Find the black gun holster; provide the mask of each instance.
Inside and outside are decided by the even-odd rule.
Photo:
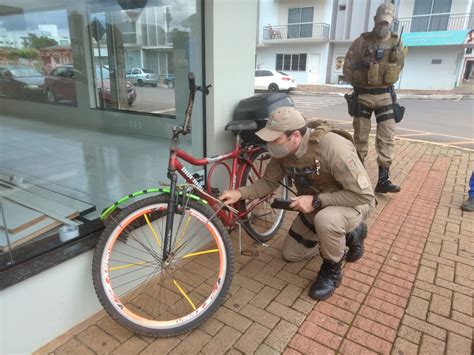
[[[352,117],[357,117],[359,112],[357,98],[357,94],[355,91],[350,94],[345,93],[344,97],[347,102],[348,108],[348,114]]]
[[[394,89],[392,85],[390,92],[392,98],[393,110],[395,122],[398,123],[403,119],[405,108],[406,107],[402,106],[396,102],[397,100],[396,94]]]

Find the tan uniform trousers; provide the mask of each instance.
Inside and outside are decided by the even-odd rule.
[[[362,104],[362,114],[367,117],[354,117],[353,121],[354,135],[354,139],[357,150],[363,161],[368,154],[368,144],[369,134],[371,130],[371,114],[380,107],[392,104],[392,99],[390,93],[384,93],[376,95],[363,94],[358,96],[359,103]],[[379,122],[378,118],[386,114],[393,114],[392,108],[376,113],[377,124],[375,145],[378,156],[377,161],[378,165],[390,167],[394,157],[395,120],[392,118]]]
[[[309,248],[300,243],[287,234],[282,251],[283,258],[288,261],[299,261],[313,256],[317,254],[319,249],[323,258],[333,261],[339,262],[346,252],[346,244],[345,235],[355,229],[361,222],[365,221],[373,209],[371,205],[363,205],[355,207],[329,206],[324,208],[316,213],[300,214],[294,220],[290,229],[306,239],[319,242],[319,246]],[[311,225],[315,228],[316,234],[309,228]],[[305,224],[300,218],[306,218]]]

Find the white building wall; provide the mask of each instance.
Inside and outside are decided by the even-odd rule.
[[[400,0],[400,5],[397,16],[399,18],[404,18],[411,17],[413,16],[414,4],[415,0]]]
[[[347,0],[339,0],[337,10],[336,20],[336,24],[331,24],[331,26],[335,26],[336,27],[335,32],[335,40],[341,40],[345,39],[345,31],[347,20],[348,13],[347,4]],[[346,10],[340,10],[339,7],[344,5],[346,6]]]
[[[91,275],[92,252],[87,252],[59,265],[4,290],[0,292],[0,305],[2,316],[0,320],[0,326],[2,337],[0,344],[0,354],[26,354],[32,352],[38,348],[99,311],[101,307],[94,292]]]
[[[207,83],[213,85],[211,93],[206,100],[207,125],[206,138],[208,156],[221,153],[232,147],[234,142],[232,134],[225,131],[225,125],[232,120],[234,109],[242,98],[254,95],[255,41],[257,18],[257,2],[252,0],[205,0],[206,10],[206,29],[205,33],[206,49],[206,69]],[[244,25],[240,27],[238,31],[229,31],[229,24],[235,24],[242,23],[242,19],[245,19]],[[235,79],[238,72],[238,80]]]
[[[367,3],[365,0],[353,0],[353,8],[352,6],[353,11],[350,26],[350,38],[357,38],[362,32],[366,32],[364,27],[366,20],[365,15]]]
[[[309,62],[310,54],[313,53],[321,54],[320,71],[320,75],[318,79],[318,84],[325,84],[325,64],[327,61],[327,52],[328,44],[311,44],[307,43],[293,43],[274,45],[267,47],[258,48],[256,65],[258,69],[275,69],[276,59],[276,54],[296,54],[307,53],[307,64],[306,71],[298,71],[284,70],[284,72],[292,76],[296,79],[297,84],[306,84],[308,81]]]
[[[314,7],[313,22],[318,23],[324,23],[326,18],[325,16],[326,0],[312,0],[314,1],[306,0],[297,1],[291,0],[282,0],[278,2],[278,21],[277,25],[288,25],[288,11],[290,8],[307,7]]]
[[[402,72],[400,81],[394,85],[399,88],[406,89],[446,90],[452,90],[457,80],[457,74],[459,63],[458,55],[463,51],[459,47],[445,46],[443,47],[410,47],[405,62],[405,66]],[[432,64],[432,59],[441,59],[441,64]]]

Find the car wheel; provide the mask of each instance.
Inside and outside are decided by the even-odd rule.
[[[173,89],[174,87],[174,82],[172,81],[168,81],[167,84],[166,84],[169,89]]]
[[[150,85],[153,87],[157,87],[157,85],[158,84],[154,83]]]
[[[138,86],[143,87],[144,85],[144,84],[143,80],[139,79],[137,82]]]
[[[52,90],[48,90],[47,93],[47,98],[48,102],[53,103],[57,103],[57,98],[55,94]]]
[[[273,83],[269,85],[268,90],[268,91],[273,92],[278,92],[279,90],[279,88],[277,84]]]

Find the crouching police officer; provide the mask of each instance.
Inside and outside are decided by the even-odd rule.
[[[394,146],[395,124],[401,120],[405,109],[397,103],[393,85],[398,81],[400,73],[404,65],[404,55],[403,46],[398,35],[389,31],[395,16],[395,9],[393,4],[387,3],[379,6],[374,18],[375,24],[373,31],[364,33],[353,42],[346,55],[343,69],[344,77],[354,88],[354,95],[346,95],[349,105],[349,113],[353,116],[354,140],[359,154],[364,161],[368,151],[368,139],[371,128],[371,120],[372,112],[375,112],[377,125],[375,146],[378,154],[379,177],[375,192],[380,193],[395,193],[400,191],[400,187],[389,180],[389,170],[394,157]]]
[[[367,226],[364,222],[374,207],[375,201],[372,187],[367,173],[358,156],[350,135],[345,132],[338,132],[323,124],[313,129],[309,129],[303,116],[294,107],[282,107],[273,111],[265,127],[255,134],[267,142],[268,151],[272,157],[262,178],[251,185],[234,190],[225,190],[220,197],[225,203],[232,204],[241,199],[253,199],[265,196],[278,188],[280,182],[286,174],[291,175],[299,195],[293,199],[290,207],[300,212],[293,222],[283,246],[283,258],[289,261],[297,261],[316,255],[319,247],[323,260],[321,268],[309,291],[310,297],[321,301],[331,296],[342,280],[341,265],[344,259],[348,261],[356,261],[362,257],[367,230]]]

